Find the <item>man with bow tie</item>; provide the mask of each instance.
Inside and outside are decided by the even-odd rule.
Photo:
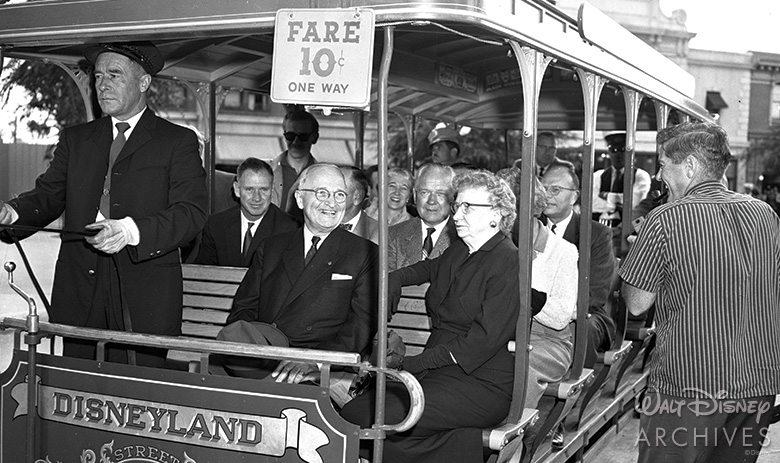
[[[345,212],[340,227],[358,236],[378,244],[378,222],[363,212],[363,206],[365,202],[369,188],[369,182],[364,172],[356,167],[350,166],[340,168],[345,179],[347,188],[347,193],[348,197],[345,206]]]

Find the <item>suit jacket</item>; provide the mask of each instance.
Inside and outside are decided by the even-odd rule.
[[[591,246],[589,292],[589,313],[602,319],[609,329],[607,330],[614,336],[616,327],[611,315],[606,313],[604,306],[608,298],[613,277],[616,267],[616,262],[613,250],[611,229],[595,221],[591,220]],[[579,248],[580,230],[580,214],[574,213],[562,237]]]
[[[488,381],[510,395],[514,377],[514,356],[506,350],[507,341],[514,339],[519,312],[519,263],[516,246],[503,233],[498,232],[477,251],[469,255],[467,245],[460,240],[456,241],[438,258],[425,260],[390,273],[390,287],[392,292],[401,286],[431,283],[425,297],[427,313],[431,316],[432,331],[422,355],[444,345],[457,361],[457,374],[464,374]],[[435,374],[435,370],[429,370],[429,374]]]
[[[209,217],[202,233],[202,241],[195,263],[199,264],[240,267],[249,267],[252,257],[260,242],[267,237],[298,228],[300,224],[282,211],[276,206],[271,204],[262,220],[255,230],[252,238],[247,256],[242,256],[241,233],[241,211],[240,206],[235,206],[227,210],[214,214]]]
[[[422,218],[416,217],[407,221],[391,226],[388,231],[389,236],[388,247],[388,270],[393,270],[411,265],[418,262],[422,259],[422,248],[424,238],[422,232]],[[429,257],[432,259],[439,256],[454,242],[459,240],[452,217],[450,217],[437,240]]]
[[[283,233],[264,240],[255,253],[251,264],[235,296],[228,323],[238,320],[259,321],[273,324],[289,338],[290,346],[362,353],[369,345],[376,330],[378,293],[378,250],[376,245],[340,228],[335,228],[321,244],[308,267],[304,263],[303,229]]]
[[[378,221],[370,217],[365,213],[361,211],[361,216],[356,225],[351,231],[354,234],[372,242],[378,245]]]
[[[138,246],[128,246],[116,255],[119,277],[127,303],[134,331],[149,333],[176,335],[180,333],[182,302],[182,282],[179,248],[195,237],[205,223],[208,197],[198,142],[194,132],[160,118],[147,108],[115,161],[112,173],[110,218],[132,217],[141,233]],[[19,214],[18,224],[44,227],[65,212],[64,230],[78,230],[95,221],[108,163],[109,150],[113,137],[110,117],[104,117],[88,123],[71,127],[62,131],[51,165],[37,180],[34,189],[9,202]],[[103,297],[95,294],[98,260],[108,258],[85,242],[83,237],[67,233],[63,235],[54,277],[51,322],[85,327],[94,296]]]

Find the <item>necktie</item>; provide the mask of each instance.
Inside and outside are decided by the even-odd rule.
[[[614,173],[615,173],[614,178],[612,185],[611,192],[615,192],[622,193],[623,189],[623,174],[619,171],[615,170]]]
[[[341,228],[347,231],[351,231],[352,227],[352,224],[348,223],[341,223],[343,224],[339,224],[339,228]]]
[[[109,219],[110,217],[110,193],[112,170],[115,161],[118,155],[121,151],[126,142],[126,138],[124,132],[130,128],[129,124],[125,122],[118,122],[116,126],[118,133],[116,137],[111,144],[109,154],[108,169],[104,181],[104,185],[100,201],[99,209],[104,218]]]
[[[320,240],[320,237],[316,236],[312,236],[312,244],[305,256],[305,265],[308,265],[316,253],[317,251],[317,245]]]
[[[428,259],[433,249],[432,235],[436,229],[433,227],[427,227],[427,234],[425,239],[424,239],[422,252],[423,260]]]
[[[556,231],[557,224],[553,223],[550,229],[553,234],[555,234],[555,229]]]
[[[253,236],[252,229],[255,224],[254,222],[249,222],[246,232],[244,236],[242,250],[242,257],[246,258],[250,247]]]

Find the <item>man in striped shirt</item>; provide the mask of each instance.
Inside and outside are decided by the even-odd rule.
[[[624,281],[622,293],[632,314],[639,315],[656,305],[657,344],[651,360],[647,395],[640,405],[642,414],[638,442],[640,462],[755,462],[765,439],[775,395],[780,393],[780,288],[780,219],[765,202],[727,190],[720,181],[731,157],[726,132],[717,125],[706,123],[683,123],[663,130],[657,135],[659,171],[658,176],[669,188],[669,202],[650,212],[619,274]]]

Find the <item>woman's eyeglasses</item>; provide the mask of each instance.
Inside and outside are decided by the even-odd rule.
[[[301,142],[307,142],[314,133],[309,133],[289,132],[284,132],[283,135],[286,140],[290,142],[294,141],[297,137]]]
[[[495,206],[488,204],[482,204],[463,202],[453,202],[451,205],[451,210],[452,214],[456,214],[458,210],[462,209],[464,214],[468,214],[471,212],[471,208],[478,207],[484,207],[491,208]]]
[[[315,198],[320,201],[327,201],[331,196],[331,192],[325,188],[309,189],[298,188],[298,191],[306,191],[315,193]],[[332,193],[335,202],[341,204],[345,202],[347,198],[347,193],[341,190],[338,190]]]

